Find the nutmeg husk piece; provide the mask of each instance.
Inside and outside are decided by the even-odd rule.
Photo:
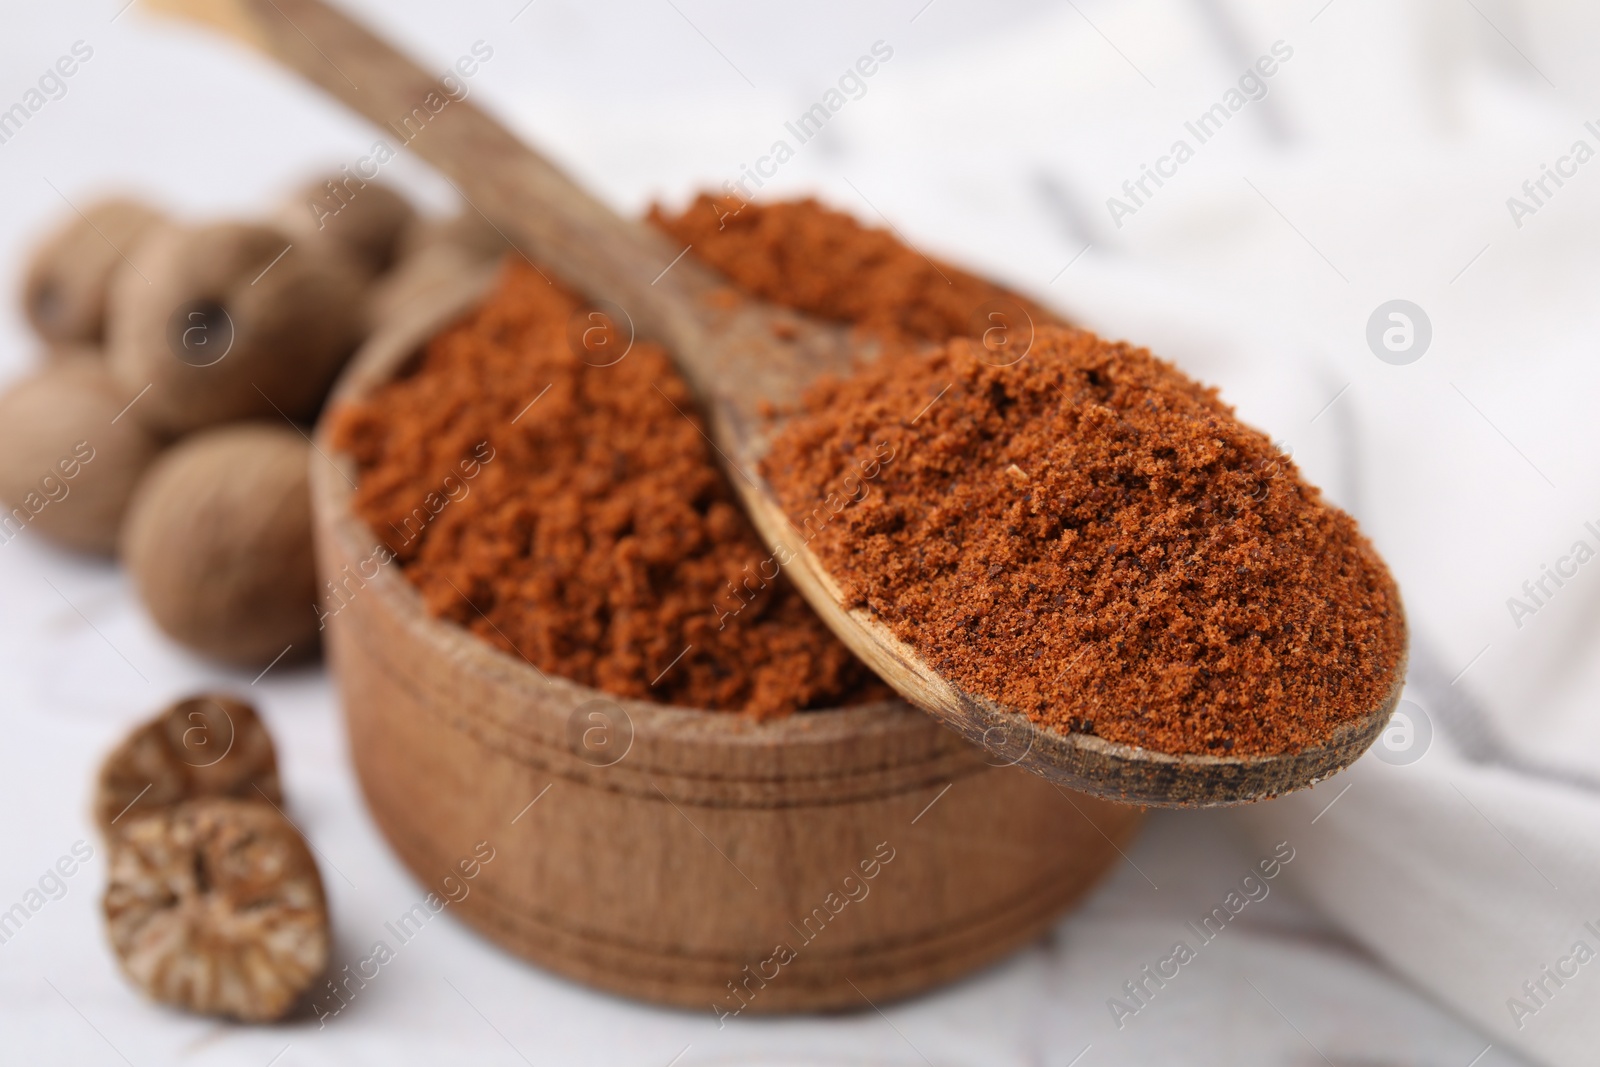
[[[364,275],[346,256],[272,226],[227,221],[199,226],[165,226],[154,229],[138,247],[141,276],[119,273],[111,292],[106,358],[118,380],[131,390],[151,389],[135,408],[136,417],[158,432],[177,435],[234,420],[266,416],[308,421],[316,414],[335,376],[361,337]]]
[[[6,507],[0,518],[0,542],[7,541],[26,528],[75,551],[106,555],[113,553],[121,524],[139,478],[161,449],[160,441],[124,410],[134,396],[113,379],[103,362],[78,356],[62,358],[12,384],[0,397],[0,499]]]
[[[136,200],[118,197],[101,200],[86,206],[81,215],[74,210],[62,225],[43,239],[32,254],[25,269],[21,301],[26,318],[40,337],[51,343],[98,343],[103,337],[108,297],[113,277],[121,272],[137,274],[126,266],[142,236],[164,218],[158,210]]]
[[[110,836],[122,824],[199,797],[226,797],[283,804],[274,743],[253,706],[227,695],[210,693],[179,700],[133,731],[106,757],[99,774],[93,806],[95,819],[102,832]]]
[[[309,848],[294,826],[269,804],[225,798],[203,798],[139,817],[122,827],[110,842],[109,882],[102,901],[109,939],[124,973],[151,999],[198,1013],[257,1023],[282,1018],[327,967],[330,943],[325,892]]]
[[[293,427],[264,423],[243,423],[194,434],[169,450],[153,465],[137,488],[121,533],[120,552],[139,596],[157,625],[175,640],[204,655],[239,667],[264,668],[289,647],[285,662],[310,656],[319,645],[308,472],[311,448]]]
[[[399,240],[417,216],[411,202],[389,185],[341,173],[302,185],[283,201],[273,216],[285,229],[308,241],[325,241],[342,249],[371,277],[389,269],[398,257]]]

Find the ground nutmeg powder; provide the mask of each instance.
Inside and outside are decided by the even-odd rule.
[[[457,622],[484,640],[549,672],[618,695],[762,717],[889,696],[889,691],[830,633],[781,574],[772,582],[744,584],[747,568],[768,557],[707,447],[689,390],[660,347],[640,340],[613,366],[592,366],[569,341],[569,323],[585,305],[521,260],[511,259],[487,302],[431,340],[415,369],[335,415],[334,442],[353,456],[361,473],[353,507],[387,545],[434,615]],[[467,489],[422,526],[413,518],[420,503],[452,476]],[[486,458],[469,484],[457,475],[459,463]]]
[[[810,391],[765,458],[763,471],[797,525],[850,470],[851,456],[886,441],[896,459],[809,542],[853,606],[868,608],[946,677],[963,688],[1024,712],[1043,725],[1177,754],[1252,755],[1288,752],[1319,742],[1341,724],[1374,711],[1389,694],[1404,654],[1405,630],[1397,589],[1383,562],[1349,516],[1327,503],[1263,434],[1240,423],[1217,395],[1148,352],[1074,329],[1046,326],[1022,360],[1002,367],[976,342],[959,338],[931,351],[893,350],[845,380],[823,380]]]
[[[861,332],[890,347],[981,334],[994,323],[987,315],[998,307],[1025,310],[1037,323],[1059,321],[1053,314],[1021,296],[953,266],[927,258],[885,230],[865,226],[849,214],[828,208],[812,198],[762,204],[702,194],[680,213],[671,215],[658,206],[650,212],[650,221],[687,245],[696,257],[719,271],[744,293],[824,319],[855,324]]]
[[[708,451],[689,391],[661,348],[641,341],[613,366],[594,366],[575,356],[568,325],[583,303],[524,263],[512,261],[488,303],[434,339],[411,372],[334,414],[334,441],[356,459],[361,475],[353,506],[391,550],[431,611],[549,672],[623,696],[764,716],[888,697],[890,692],[829,633],[782,574],[764,582],[759,565],[769,558]],[[963,334],[983,302],[1016,297],[986,281],[923,257],[896,239],[812,200],[758,205],[701,197],[677,214],[653,208],[650,218],[747,293],[857,326],[888,343],[926,342]],[[492,453],[463,496],[419,527],[417,506],[460,467]]]

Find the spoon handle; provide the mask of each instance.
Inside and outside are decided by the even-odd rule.
[[[620,303],[643,331],[676,347],[694,347],[704,295],[718,284],[714,276],[688,257],[674,264],[681,250],[645,224],[625,219],[585,191],[484,110],[455,91],[359,23],[321,0],[159,0],[156,9],[208,24],[264,52],[376,124],[391,151],[412,150],[443,174],[468,203],[503,233],[525,258],[553,271],[576,290]]]
[[[630,338],[636,334],[663,342],[702,403],[712,441],[743,496],[769,495],[755,471],[771,422],[767,402],[788,405],[817,375],[848,371],[855,353],[845,329],[736,296],[719,277],[647,224],[623,218],[588,193],[473,102],[453,97],[441,82],[356,21],[321,0],[151,0],[155,9],[207,24],[266,53],[378,125],[391,149],[409,148],[435,167],[524,257],[591,299],[612,300],[629,321],[615,324]]]

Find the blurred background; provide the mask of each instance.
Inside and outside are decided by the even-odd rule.
[[[639,1006],[587,991],[517,961],[452,921],[398,961],[338,1026],[229,1027],[152,1008],[121,981],[100,942],[95,865],[0,951],[4,1062],[298,1064],[435,1061],[693,1064],[1503,1064],[1593,1062],[1600,967],[1585,968],[1521,1026],[1505,1002],[1600,920],[1600,656],[1600,577],[1582,572],[1529,618],[1507,604],[1600,518],[1600,304],[1600,66],[1600,9],[1571,0],[1149,0],[820,2],[776,8],[709,0],[482,0],[461,4],[342,2],[429,67],[442,71],[479,41],[492,49],[469,93],[620,211],[635,213],[735,181],[860,57],[880,42],[893,52],[864,89],[758,191],[763,198],[810,194],[1048,302],[1103,334],[1135,340],[1214,384],[1361,522],[1399,576],[1415,640],[1411,701],[1433,740],[1405,758],[1368,757],[1349,773],[1301,796],[1243,812],[1159,813],[1114,876],[1048,940],[957,986],[876,1013],[740,1023]],[[92,838],[83,805],[93,765],[125,727],[179,694],[212,684],[250,691],[280,736],[286,778],[310,839],[350,877],[327,877],[341,950],[420,894],[366,816],[346,758],[334,697],[319,667],[284,668],[253,682],[193,659],[156,633],[112,565],[86,562],[26,536],[0,547],[0,704],[8,734],[0,750],[0,898],[10,901],[77,838]],[[30,242],[94,195],[127,189],[186,219],[255,214],[301,179],[365,156],[376,133],[267,61],[200,30],[119,1],[10,9],[0,41],[0,109],[79,41],[93,49],[65,90],[0,145],[0,289],[14,294]],[[1306,862],[1148,1011],[1119,1029],[1106,1001],[1282,839]],[[14,301],[0,305],[0,381],[25,373],[40,355]],[[383,175],[438,211],[455,209],[451,187],[404,153]],[[1399,299],[1419,339],[1400,352],[1368,341]],[[1201,144],[1188,125],[1241,87],[1248,101]],[[1264,55],[1278,58],[1272,77],[1240,82]],[[1181,138],[1193,157],[1163,165]]]

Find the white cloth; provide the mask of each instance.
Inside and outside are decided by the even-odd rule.
[[[964,6],[947,0],[878,11],[840,2],[758,12],[723,0],[577,7],[490,1],[468,8],[363,1],[356,6],[441,70],[480,38],[496,49],[471,90],[624,210],[736,178],[876,40],[895,55],[766,188],[774,196],[812,190],[874,222],[880,211],[919,248],[969,262],[1054,301],[1104,333],[1136,339],[1214,383],[1360,519],[1400,576],[1414,633],[1436,666],[1407,692],[1435,726],[1427,754],[1404,767],[1369,758],[1311,792],[1243,811],[1159,814],[1106,884],[1045,943],[949,989],[876,1013],[731,1025],[601,997],[518,962],[449,920],[397,961],[336,1025],[239,1029],[149,1007],[116,976],[94,916],[103,867],[97,854],[0,949],[0,1062],[269,1063],[559,1062],[980,1064],[1594,1064],[1600,962],[1584,966],[1518,1027],[1506,1005],[1600,921],[1600,825],[1594,793],[1563,782],[1600,770],[1600,657],[1592,656],[1600,567],[1585,567],[1517,629],[1505,604],[1600,518],[1594,398],[1599,162],[1584,167],[1517,229],[1504,202],[1583,135],[1594,17],[1561,3],[1206,0]],[[323,855],[342,957],[361,955],[372,932],[419,895],[367,817],[349,768],[333,695],[321,670],[274,671],[258,682],[198,664],[156,634],[113,569],[62,556],[26,538],[0,548],[0,653],[8,743],[0,747],[0,908],[22,898],[78,839],[93,841],[83,805],[96,759],[127,725],[178,694],[218,683],[256,695],[280,741],[292,811]],[[116,13],[120,0],[90,11],[35,6],[0,39],[3,107],[79,38],[96,54],[0,153],[0,289],[13,292],[24,241],[96,189],[133,185],[185,215],[252,212],[308,169],[365,155],[374,134],[286,77],[195,32]],[[1217,939],[1119,1028],[1107,1006],[1284,841],[1296,857]],[[1294,50],[1250,102],[1117,228],[1106,205],[1278,40]],[[1364,341],[1368,315],[1394,297],[1421,304],[1433,323],[1432,349],[1409,367],[1380,363]],[[33,356],[19,320],[7,310],[0,367],[19,374]],[[405,158],[385,171],[438,206],[449,189]]]

